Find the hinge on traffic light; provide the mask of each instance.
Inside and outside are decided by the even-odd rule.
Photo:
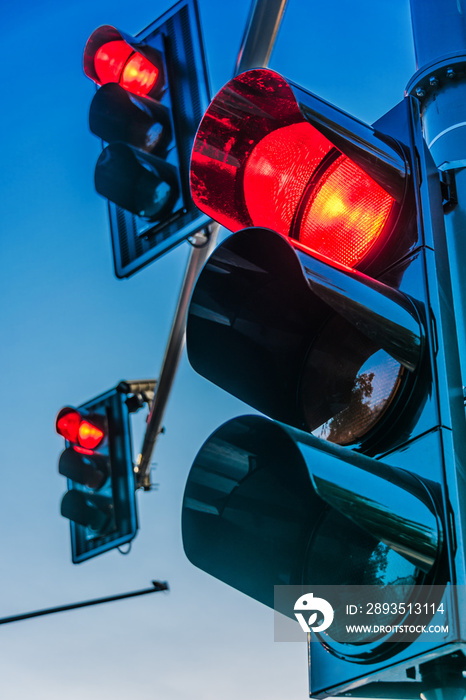
[[[458,203],[455,174],[453,170],[440,171],[440,178],[442,197],[442,204],[444,212],[447,213],[453,210]]]

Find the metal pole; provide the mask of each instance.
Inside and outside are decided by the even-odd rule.
[[[453,57],[464,53],[466,34],[466,18],[464,0],[411,0],[410,4],[417,69],[421,70],[430,64],[434,64],[443,59]]]
[[[141,450],[135,469],[138,487],[150,490],[150,463],[157,438],[161,431],[163,417],[184,346],[186,329],[186,320],[189,301],[196,281],[200,271],[215,244],[220,226],[211,224],[209,234],[202,232],[194,236],[194,245],[189,258],[159,377],[154,399],[151,408]],[[286,4],[286,0],[252,0],[250,12],[236,65],[235,74],[254,67],[266,66],[273,47]]]
[[[163,417],[173,384],[185,342],[187,312],[191,294],[200,271],[215,244],[218,233],[219,227],[216,223],[210,227],[210,235],[200,232],[193,237],[193,247],[188,262],[178,301],[153,402],[151,407],[141,450],[135,470],[137,478],[137,485],[147,490],[150,489],[150,461],[157,438],[161,431]]]
[[[456,341],[456,347],[449,347],[447,356],[455,362],[458,351],[463,391],[466,384],[466,286],[463,279],[466,266],[466,16],[465,0],[411,0],[411,10],[413,33],[418,70],[408,85],[407,92],[417,98],[424,139],[444,186],[444,230],[433,230],[439,244],[435,246],[435,259],[441,291],[451,283],[453,304],[444,304],[440,320],[452,345]],[[442,431],[446,458],[456,463],[452,494],[457,493],[454,509],[461,515],[455,525],[457,545],[455,555],[458,589],[464,584],[466,552],[464,534],[466,520],[464,464],[466,460],[464,410],[459,386],[449,390],[449,402],[452,409],[451,433],[446,429]],[[439,657],[421,665],[420,671],[425,687],[422,695],[426,700],[454,698],[462,698],[464,693],[464,655],[460,650],[458,664],[450,662],[455,657]],[[451,622],[457,626],[458,639],[466,640],[466,618],[460,601]]]
[[[252,0],[250,10],[235,69],[235,76],[254,67],[263,67],[267,66],[283,15],[287,0]]]
[[[48,615],[94,605],[96,605],[132,597],[135,597],[165,590],[169,590],[168,584],[165,582],[152,581],[152,588],[145,589],[133,592],[115,595],[102,598],[65,605],[57,607],[24,613],[4,618],[0,618],[0,624],[6,624],[36,617]]]
[[[466,11],[465,0],[411,0],[411,13],[416,57],[419,69],[408,84],[407,91],[418,99],[419,103],[424,139],[436,165],[445,181],[454,185],[456,202],[445,214],[446,242],[449,262],[463,386],[466,386],[466,286],[464,282],[464,271],[466,267],[466,144]]]

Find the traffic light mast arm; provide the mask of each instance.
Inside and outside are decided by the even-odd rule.
[[[7,617],[0,618],[0,625],[11,623],[33,618],[71,610],[105,603],[132,597],[136,597],[151,593],[170,590],[167,582],[152,581],[152,587],[150,588],[91,600],[50,608],[29,612]]]
[[[210,238],[199,248],[199,243],[193,247],[187,266],[160,374],[158,385],[150,413],[141,451],[136,467],[137,485],[145,489],[150,489],[150,462],[157,438],[161,430],[163,416],[184,345],[186,332],[186,321],[188,305],[198,275],[211,251],[215,245],[219,229],[216,223],[210,227]],[[252,0],[250,12],[236,63],[235,74],[258,65],[267,66],[286,4],[286,0],[273,0],[273,7],[270,0]],[[205,235],[201,233],[198,237]]]
[[[218,224],[213,224],[210,228],[210,232],[196,234],[193,239],[193,245],[187,265],[185,274],[166,349],[158,384],[151,407],[141,450],[135,470],[137,479],[137,486],[150,490],[150,462],[157,438],[161,431],[163,417],[184,345],[186,332],[186,320],[189,301],[198,275],[211,251],[215,245],[219,228]]]
[[[238,75],[244,71],[257,66],[267,66],[283,15],[287,0],[252,0],[249,14],[235,69],[234,75]]]

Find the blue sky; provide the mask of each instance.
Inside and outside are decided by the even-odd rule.
[[[86,124],[94,87],[82,72],[82,54],[87,37],[100,24],[111,24],[128,33],[138,33],[173,3],[127,3],[98,0],[27,2],[2,6],[3,56],[1,128],[2,154],[0,211],[2,364],[0,489],[1,575],[0,616],[143,588],[153,579],[169,580],[171,592],[4,626],[0,636],[0,690],[5,699],[123,700],[129,697],[204,700],[306,698],[308,693],[305,645],[273,643],[273,612],[193,568],[183,554],[180,532],[180,509],[185,480],[193,459],[204,440],[223,421],[248,409],[194,373],[184,356],[164,421],[166,429],[154,453],[156,491],[138,494],[141,529],[127,558],[114,551],[78,566],[71,565],[68,524],[58,513],[65,482],[56,469],[62,441],[54,432],[55,415],[64,404],[78,405],[125,379],[154,377],[159,371],[189,248],[185,243],[128,280],[119,282],[114,276],[106,204],[93,190],[93,173],[100,146]],[[367,122],[372,122],[403,98],[404,89],[415,68],[407,0],[390,0],[322,3],[290,0],[270,65],[290,79]],[[223,4],[213,0],[199,0],[212,95],[231,77],[249,8],[249,0]],[[135,451],[141,446],[141,425],[136,426]]]

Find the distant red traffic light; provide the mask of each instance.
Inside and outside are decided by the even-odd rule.
[[[73,408],[67,407],[59,412],[56,422],[56,432],[70,442],[74,443],[87,450],[93,450],[101,443],[104,437],[104,431],[97,426],[82,417],[80,413]]]
[[[110,26],[104,25],[93,32],[87,43],[84,55],[84,68],[86,75],[99,85],[110,83],[116,83],[129,92],[141,96],[146,96],[158,92],[164,83],[164,77],[161,60],[154,51],[150,59],[132,47],[117,30]]]

